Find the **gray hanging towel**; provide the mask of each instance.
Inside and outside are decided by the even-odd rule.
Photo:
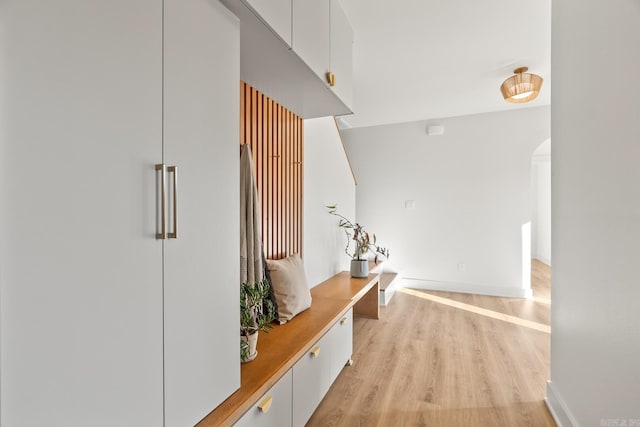
[[[257,190],[254,178],[252,159],[252,154],[249,145],[245,144],[242,149],[240,161],[240,225],[241,229],[240,238],[240,275],[241,283],[245,282],[254,283],[264,279],[264,266],[262,245],[261,238],[261,207],[258,198]]]

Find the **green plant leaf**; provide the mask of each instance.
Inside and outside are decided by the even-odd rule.
[[[241,284],[240,295],[240,329],[242,335],[249,335],[257,331],[266,331],[272,327],[271,323],[275,318],[275,309],[269,297],[270,291],[270,286],[268,280],[264,279],[255,283],[250,283],[246,282]]]

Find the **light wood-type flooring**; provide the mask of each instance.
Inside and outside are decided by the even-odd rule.
[[[372,426],[397,427],[403,426],[468,427],[556,426],[543,401],[549,376],[550,342],[549,318],[550,268],[534,259],[532,263],[532,284],[535,298],[531,300],[502,298],[468,294],[400,289],[387,307],[381,307],[381,320],[354,319],[354,333],[353,366],[346,366],[310,420],[308,426]]]

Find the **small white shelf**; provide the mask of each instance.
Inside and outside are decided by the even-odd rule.
[[[387,306],[395,293],[397,287],[399,282],[399,277],[398,273],[385,272],[380,275],[380,291],[379,304],[382,306]]]

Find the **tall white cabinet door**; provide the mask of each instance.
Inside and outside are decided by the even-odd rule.
[[[239,62],[239,21],[216,0],[165,0],[164,127],[164,163],[178,167],[177,215],[177,238],[164,241],[165,408],[166,427],[193,425],[205,416],[239,387],[240,377],[239,350]]]
[[[320,78],[325,79],[325,73],[329,71],[330,57],[330,0],[293,0],[292,4],[293,10],[293,14],[292,49]]]
[[[161,157],[161,111],[162,9],[158,0],[90,2],[82,0],[5,0],[0,3],[0,254],[1,425],[29,427],[162,426],[162,244],[155,239],[155,164]]]

